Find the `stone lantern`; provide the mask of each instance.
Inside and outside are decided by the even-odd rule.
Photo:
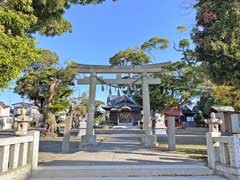
[[[217,119],[215,114],[213,111],[210,115],[210,119],[206,120],[205,119],[205,124],[206,122],[209,126],[209,132],[219,132],[219,125],[223,123],[223,121],[219,119]]]
[[[18,113],[17,117],[15,118],[16,128],[15,135],[22,136],[27,135],[28,128],[28,124],[31,120],[31,117],[27,116],[26,113],[26,109],[24,108],[22,108]]]

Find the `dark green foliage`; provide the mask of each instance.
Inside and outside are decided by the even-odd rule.
[[[196,116],[195,120],[200,123],[198,124],[203,123],[202,121],[209,118],[211,106],[216,105],[216,101],[209,92],[205,92],[200,95],[200,98],[196,105],[195,107],[194,105],[193,112],[194,110],[197,114],[197,118]]]
[[[7,87],[9,81],[14,79],[29,65],[38,60],[41,55],[40,50],[36,46],[35,40],[32,36],[33,33],[39,33],[42,35],[51,36],[60,35],[65,32],[71,32],[72,28],[71,23],[67,21],[64,17],[65,10],[69,8],[71,4],[79,4],[83,5],[92,4],[96,4],[104,2],[104,0],[5,0],[0,1],[0,71],[1,75],[0,80],[0,89]]]
[[[27,32],[29,28],[37,22],[37,18],[31,14],[33,10],[31,7],[31,3],[27,1],[23,2],[19,2],[17,10],[13,8],[15,3],[11,1],[14,4],[11,4],[10,1],[5,4],[0,6],[0,71],[1,75],[0,80],[0,88],[5,88],[8,84],[9,81],[17,77],[17,76],[25,67],[39,58],[39,50],[35,46],[35,40],[28,36]]]
[[[137,49],[135,50],[131,48],[129,48],[127,49],[119,52],[112,57],[110,59],[110,64],[113,65],[119,65],[123,66],[128,65],[136,65],[145,64],[149,63],[149,58],[148,56],[144,54],[144,51]]]
[[[61,69],[56,67],[56,63],[58,62],[58,58],[56,54],[51,52],[47,50],[43,50],[43,54],[41,59],[42,61],[37,62],[33,64],[26,70],[24,75],[16,82],[17,86],[15,88],[15,92],[22,96],[25,96],[31,100],[33,100],[40,109],[46,118],[49,112],[55,113],[64,110],[69,107],[69,102],[67,98],[72,94],[72,90],[71,86],[75,85],[74,84],[74,78],[75,74],[73,70],[66,68]]]
[[[192,100],[198,95],[201,89],[201,85],[203,82],[203,74],[201,70],[201,66],[192,64],[189,64],[185,61],[180,61],[170,65],[170,66],[164,69],[163,70],[160,75],[156,75],[161,78],[161,85],[150,85],[150,91],[151,105],[152,109],[160,111],[164,111],[166,109],[177,107],[184,107],[192,104]]]
[[[240,87],[240,37],[240,4],[239,0],[198,0],[195,6],[197,12],[195,29],[194,27],[193,32],[193,39],[196,44],[196,54],[199,61],[203,62],[207,69],[211,79],[214,83]]]

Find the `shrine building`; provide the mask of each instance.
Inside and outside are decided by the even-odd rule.
[[[128,95],[124,95],[122,96],[118,96],[114,97],[114,96],[109,97],[108,101],[108,105],[102,107],[104,110],[109,111],[110,111],[110,124],[113,125],[118,126],[125,125],[130,126],[134,126],[138,124],[138,121],[140,121],[142,117],[141,113],[142,107],[137,104],[132,98],[132,97]]]

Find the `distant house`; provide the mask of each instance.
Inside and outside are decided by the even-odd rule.
[[[35,122],[38,126],[39,121],[42,120],[42,115],[39,111],[38,107],[36,106],[32,103],[25,103],[22,102],[18,103],[12,104],[13,108],[13,115],[16,116],[20,110],[24,107],[27,111],[27,115],[31,117],[32,118],[32,122]]]
[[[138,123],[141,119],[141,112],[142,108],[133,100],[131,96],[127,95],[124,95],[119,97],[120,96],[110,97],[108,100],[108,105],[102,107],[104,110],[109,111],[110,111],[110,124],[115,125],[137,125]]]
[[[0,103],[0,129],[12,129],[13,122],[13,118],[10,115],[10,108],[11,110],[10,106],[5,105],[5,103],[1,102]]]

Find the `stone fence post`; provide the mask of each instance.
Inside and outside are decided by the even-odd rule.
[[[167,119],[168,117],[168,125],[167,129],[168,135],[168,150],[171,151],[175,151],[176,149],[176,136],[175,138],[176,134],[175,119],[175,117],[168,116]]]
[[[231,136],[232,140],[229,145],[230,162],[230,166],[232,167],[236,167],[234,168],[239,169],[240,167],[240,135],[236,134],[236,135]]]
[[[32,167],[32,169],[36,169],[38,165],[38,160],[39,146],[40,132],[38,131],[31,131],[27,133],[29,134],[27,135],[33,136],[33,140],[30,144],[28,155],[29,161],[31,163]]]

